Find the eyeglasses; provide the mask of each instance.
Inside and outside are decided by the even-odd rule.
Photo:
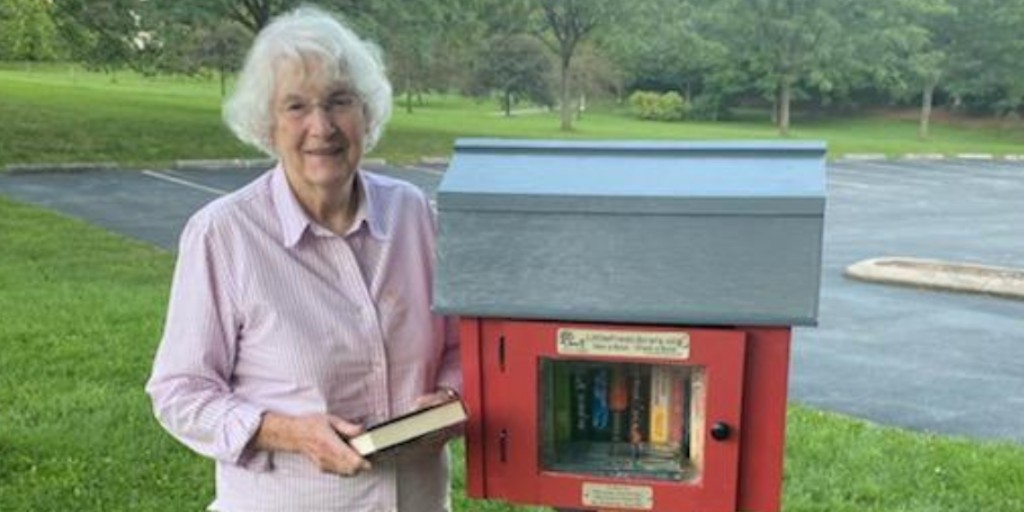
[[[356,94],[348,92],[338,92],[330,96],[324,101],[317,101],[307,98],[290,95],[286,97],[278,108],[283,114],[293,118],[303,118],[309,115],[317,108],[322,108],[327,115],[331,116],[349,113],[362,105],[362,101]]]

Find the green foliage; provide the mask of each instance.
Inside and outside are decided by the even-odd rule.
[[[295,0],[220,0],[216,1],[202,0],[149,0],[154,5],[149,14],[167,19],[171,19],[191,25],[199,24],[213,26],[229,21],[241,25],[254,34],[267,24],[272,17],[295,7],[302,2]],[[347,4],[351,2],[334,2]]]
[[[36,0],[0,0],[0,60],[49,61],[59,59],[64,50],[52,17],[53,4]]]
[[[539,8],[534,14],[539,37],[556,54],[559,65],[559,95],[561,131],[571,131],[574,111],[573,90],[571,83],[571,67],[573,58],[582,42],[590,37],[595,28],[613,20],[620,6],[616,0],[538,0]]]
[[[610,0],[327,0],[319,4],[343,14],[359,32],[382,45],[391,80],[407,112],[422,104],[424,92],[478,91],[480,78],[473,63],[489,41],[521,32],[539,37],[556,59],[561,126],[568,131],[582,111],[583,100],[610,94],[621,100],[630,90],[679,91],[693,106],[692,118],[727,119],[733,109],[753,103],[773,106],[766,116],[786,131],[791,107],[824,111],[893,104],[919,104],[920,97],[933,97],[971,113],[1005,116],[1024,114],[1024,39],[1018,36],[1024,21],[1024,0],[645,0],[633,3]],[[273,16],[301,4],[300,0],[0,0],[0,59],[50,60],[64,57],[111,74],[126,67],[142,73],[227,74],[237,67],[250,37]]]
[[[554,101],[549,84],[552,66],[541,43],[534,38],[523,34],[508,35],[492,38],[478,55],[471,90],[479,96],[484,96],[494,91],[498,92],[503,110],[507,116],[511,114],[512,107],[521,99],[529,100],[539,105],[552,106]]]
[[[632,114],[642,119],[664,121],[677,121],[685,119],[690,108],[680,94],[674,91],[663,93],[644,91],[636,91],[629,96],[629,102]]]
[[[144,51],[148,39],[141,34],[146,30],[141,24],[142,18],[137,18],[134,14],[145,10],[145,2],[141,0],[64,0],[53,4],[55,8],[53,18],[74,59],[93,69],[113,72],[130,65],[134,62],[133,57],[140,51]]]

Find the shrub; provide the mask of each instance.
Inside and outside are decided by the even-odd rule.
[[[650,91],[635,91],[629,98],[631,110],[634,115],[643,119],[666,121],[676,121],[685,119],[691,107],[678,92],[672,91],[663,94]]]

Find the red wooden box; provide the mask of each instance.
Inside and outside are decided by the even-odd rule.
[[[466,429],[467,491],[470,497],[577,509],[724,512],[774,512],[780,508],[790,336],[790,327],[712,327],[650,326],[463,318],[460,325],[465,399],[471,417]],[[650,382],[671,383],[672,394]]]

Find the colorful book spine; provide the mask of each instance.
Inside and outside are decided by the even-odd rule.
[[[685,368],[676,368],[671,373],[671,387],[669,404],[668,427],[668,441],[669,447],[673,450],[678,450],[682,447],[685,434],[686,389],[688,385],[688,373]]]
[[[609,441],[612,437],[612,421],[609,400],[609,390],[611,382],[611,371],[608,366],[602,365],[592,369],[590,373],[591,380],[590,395],[590,439],[597,441]]]
[[[612,416],[612,425],[611,440],[615,442],[621,442],[628,441],[626,426],[626,415],[629,404],[629,387],[626,370],[624,364],[617,364],[612,367],[609,395],[609,405]]]
[[[628,413],[628,439],[631,444],[638,445],[647,441],[649,437],[648,424],[649,417],[648,412],[649,376],[645,365],[631,365],[628,377],[630,395]]]
[[[706,409],[705,404],[706,395],[705,370],[701,367],[694,367],[691,371],[689,401],[689,431],[698,434],[689,436],[689,445],[687,449],[692,464],[699,471],[704,469],[704,445],[706,421],[705,416]]]
[[[571,372],[567,363],[559,362],[553,365],[552,375],[554,395],[553,406],[554,439],[559,444],[570,440],[572,433],[572,385]]]
[[[571,401],[571,439],[577,441],[588,440],[590,436],[590,394],[591,381],[588,370],[584,365],[574,365],[570,371]]]
[[[653,444],[668,444],[670,435],[670,412],[672,396],[673,378],[673,368],[665,365],[659,365],[651,368],[650,383],[649,420],[649,442]]]

